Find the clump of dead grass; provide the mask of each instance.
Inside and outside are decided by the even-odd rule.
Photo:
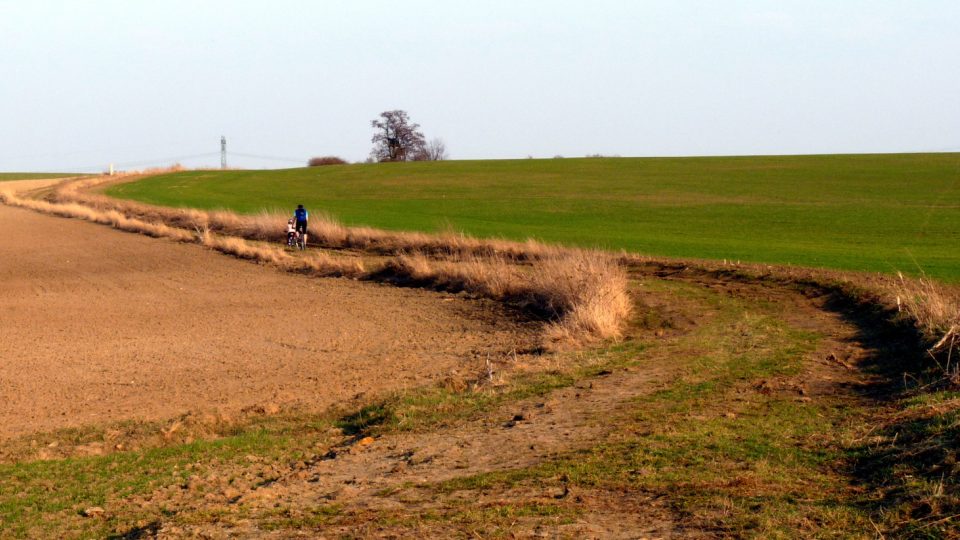
[[[240,258],[273,265],[285,270],[320,277],[339,277],[362,278],[367,274],[361,260],[357,259],[337,258],[321,252],[298,257],[290,254],[282,247],[254,243],[241,238],[216,235],[205,229],[198,232],[200,243],[219,252]]]
[[[928,351],[932,356],[941,355],[946,356],[947,364],[945,369],[950,377],[960,384],[960,371],[956,365],[951,367],[951,361],[960,348],[960,298],[954,293],[949,292],[940,284],[924,276],[917,279],[908,279],[898,273],[898,280],[894,282],[893,288],[899,310],[907,314],[930,345]]]
[[[81,219],[92,222],[108,225],[121,230],[140,233],[157,238],[168,238],[183,242],[191,242],[195,240],[195,235],[188,231],[171,227],[161,223],[148,222],[138,219],[128,217],[116,211],[100,211],[76,203],[60,204],[21,198],[8,190],[0,194],[0,202],[14,206],[63,217]]]
[[[612,256],[599,252],[555,249],[551,257],[534,260],[528,268],[519,267],[503,257],[474,257],[456,262],[431,260],[421,254],[403,255],[387,263],[380,273],[392,280],[454,292],[466,292],[511,303],[545,318],[549,321],[544,334],[548,345],[554,347],[586,343],[599,339],[620,338],[633,306],[627,287],[628,278],[625,270]]]
[[[534,288],[543,299],[548,308],[560,315],[559,319],[548,328],[547,337],[555,342],[576,342],[584,336],[595,336],[601,338],[620,338],[626,321],[632,312],[633,304],[628,292],[628,279],[626,271],[613,257],[600,253],[576,250],[565,254],[561,257],[541,260],[534,264]]]

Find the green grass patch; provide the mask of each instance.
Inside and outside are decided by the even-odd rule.
[[[604,370],[632,363],[632,355],[643,349],[645,345],[638,343],[625,343],[586,355],[570,355],[557,362],[562,368],[552,370],[516,374],[497,386],[474,386],[440,385],[413,389],[396,394],[339,419],[336,424],[347,435],[381,435],[392,432],[411,431],[429,431],[479,417],[502,404],[547,394],[552,391],[573,385],[577,380],[593,376]]]
[[[930,276],[957,282],[960,276],[960,204],[960,154],[893,154],[682,158],[612,158],[436,162],[373,164],[266,171],[196,171],[167,174],[109,188],[109,195],[163,205],[230,209],[245,213],[304,204],[315,214],[325,212],[351,225],[367,225],[386,229],[436,231],[452,228],[482,237],[531,238],[573,245],[625,250],[663,256],[723,259],[871,271],[915,273],[920,267]]]
[[[285,427],[277,427],[268,418],[262,426],[250,425],[242,432],[223,438],[102,456],[26,462],[0,465],[0,532],[15,537],[104,537],[111,533],[128,530],[175,514],[161,503],[142,508],[124,504],[125,500],[182,484],[190,477],[220,474],[233,467],[249,467],[248,456],[254,456],[266,463],[298,459],[317,441],[318,433],[306,428],[311,422],[303,422],[295,434],[288,433]],[[108,510],[104,517],[83,517],[80,512],[89,507],[101,507]]]
[[[785,326],[770,310],[716,295],[702,300],[717,312],[712,321],[672,344],[672,358],[683,363],[677,376],[663,389],[635,399],[630,416],[617,420],[618,429],[607,441],[535,467],[459,478],[437,485],[439,493],[530,487],[556,490],[560,484],[615,493],[653,493],[666,499],[684,526],[740,537],[791,538],[797,535],[857,537],[869,526],[869,511],[851,485],[845,468],[852,454],[843,441],[866,423],[868,412],[848,399],[824,397],[810,402],[789,389],[768,394],[755,390],[763,381],[792,381],[801,374],[802,358],[816,346],[819,336]],[[650,350],[651,357],[638,363],[661,361],[655,348]]]
[[[174,448],[149,450],[141,453],[124,453],[103,457],[68,459],[56,461],[44,461],[0,466],[0,516],[6,532],[18,537],[78,536],[101,535],[112,531],[123,522],[132,522],[150,517],[146,515],[108,516],[105,520],[81,517],[80,513],[86,508],[106,505],[108,501],[147,493],[160,487],[185,480],[188,473],[185,465],[214,456],[228,456],[253,450],[261,441],[255,438],[211,443],[195,443]],[[151,512],[162,516],[162,509],[156,509]]]
[[[260,528],[267,531],[296,530],[302,531],[316,528],[327,524],[342,514],[340,505],[332,504],[302,508],[280,508],[262,515],[257,516],[260,524]]]

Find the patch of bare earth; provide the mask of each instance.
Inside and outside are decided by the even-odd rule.
[[[253,406],[300,406],[320,410],[357,397],[417,386],[450,376],[468,378],[481,371],[487,358],[497,358],[535,345],[535,329],[493,302],[468,300],[458,296],[337,279],[308,278],[224,257],[203,248],[129,234],[93,224],[0,206],[0,439],[42,431],[128,419],[160,420],[192,410],[215,410],[228,414]]]

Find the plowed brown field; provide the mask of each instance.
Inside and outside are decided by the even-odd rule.
[[[319,410],[356,396],[423,384],[430,379],[479,372],[486,359],[534,345],[535,329],[513,317],[497,304],[443,294],[337,279],[318,279],[294,275],[217,254],[198,246],[153,239],[83,222],[0,206],[0,439],[35,432],[126,419],[163,419],[194,410],[238,410],[249,406],[298,404]]]

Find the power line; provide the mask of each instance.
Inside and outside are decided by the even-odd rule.
[[[156,150],[161,147],[167,151],[172,150],[189,149],[184,147],[196,146],[192,143],[172,142],[159,144],[146,144],[129,146],[90,148],[74,150],[50,152],[41,152],[29,154],[8,154],[0,155],[0,159],[7,160],[15,160],[39,158],[59,158],[81,154],[113,154],[134,151],[140,151],[148,149]]]
[[[123,168],[155,165],[202,158],[212,157],[219,154],[221,158],[221,167],[226,168],[227,155],[233,156],[301,165],[305,163],[305,159],[241,152],[227,152],[225,136],[222,135],[220,152],[209,152],[185,155],[181,155],[159,158],[153,158],[113,163],[114,166]],[[100,164],[79,166],[57,166],[58,169],[80,172],[103,170],[106,166],[106,162]],[[51,157],[60,157],[89,152],[89,150],[79,150],[62,153],[52,153],[44,155]],[[17,156],[22,159],[27,156]],[[42,154],[35,154],[37,158]]]
[[[133,167],[163,163],[167,163],[215,156],[219,152],[207,152],[207,153],[188,155],[174,156],[163,158],[159,158],[117,163],[113,164],[118,167]],[[101,169],[105,166],[102,164],[86,166],[65,167],[63,168],[77,171],[81,171],[95,169]]]
[[[293,158],[261,155],[245,153],[235,152],[231,151],[228,155],[258,159],[277,161],[301,164],[306,160]]]

